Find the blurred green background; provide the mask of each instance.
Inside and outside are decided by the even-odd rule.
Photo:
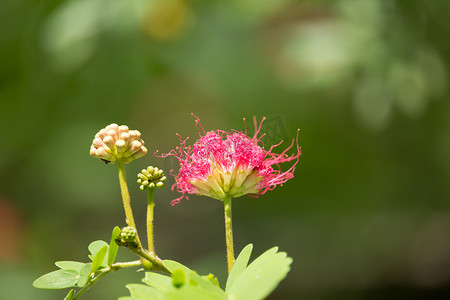
[[[167,152],[178,144],[176,133],[191,137],[192,143],[198,136],[191,112],[199,116],[205,129],[244,129],[242,118],[267,117],[265,142],[273,144],[284,138],[286,147],[299,127],[302,155],[293,180],[257,199],[243,197],[233,202],[236,252],[251,242],[255,245],[254,256],[275,245],[295,259],[290,273],[269,299],[450,299],[450,108],[448,83],[450,62],[449,23],[450,0],[346,0],[322,1],[262,0],[203,1],[157,0],[1,0],[0,5],[0,203],[0,299],[63,299],[63,292],[32,289],[31,282],[39,276],[54,269],[54,260],[88,260],[88,244],[95,239],[109,240],[112,227],[125,225],[115,167],[89,157],[89,148],[95,132],[112,121],[141,131],[149,151]],[[224,284],[226,271],[222,204],[215,200],[195,196],[172,208],[169,201],[179,196],[167,187],[156,194],[156,249],[161,257],[180,261],[202,273],[214,272]],[[83,299],[115,299],[128,294],[123,283],[139,282],[143,274],[125,269],[103,279]],[[139,170],[150,164],[169,170],[175,162],[148,155],[126,167],[136,216],[143,231],[146,195],[139,191],[134,179]],[[134,258],[122,249],[119,260]]]

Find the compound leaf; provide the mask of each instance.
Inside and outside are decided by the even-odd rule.
[[[110,244],[109,245],[107,260],[107,265],[110,266],[113,264],[118,252],[119,247],[115,240],[119,237],[121,230],[117,225],[113,230]]]
[[[78,272],[74,270],[61,270],[54,271],[46,274],[40,277],[33,282],[33,286],[36,288],[47,289],[61,289],[70,287],[74,287],[78,279]]]
[[[252,244],[248,244],[240,253],[235,262],[227,279],[225,291],[228,291],[231,287],[235,281],[246,268],[251,254],[252,252],[253,246]]]
[[[290,265],[292,261],[285,252],[277,252],[278,248],[276,247],[268,250],[256,259],[244,270],[234,280],[229,287],[227,292],[233,300],[258,300],[263,299],[269,295],[276,287],[281,280],[285,278],[290,269]]]

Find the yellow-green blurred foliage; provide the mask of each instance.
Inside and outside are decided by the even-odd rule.
[[[337,0],[333,1],[253,0],[210,1],[199,0],[1,0],[0,5],[0,271],[0,299],[62,299],[62,293],[32,289],[32,280],[56,268],[52,265],[55,260],[87,260],[87,245],[94,239],[109,240],[112,227],[125,225],[115,167],[89,157],[89,146],[96,131],[113,121],[141,131],[149,151],[167,152],[178,144],[177,132],[194,142],[198,135],[191,112],[199,116],[205,129],[244,129],[243,118],[267,116],[265,143],[275,144],[283,137],[285,148],[300,127],[301,159],[293,180],[257,199],[243,197],[233,202],[236,252],[252,241],[257,255],[276,244],[294,258],[291,272],[270,299],[444,299],[450,298],[450,114],[449,89],[450,43],[449,0]],[[222,206],[218,201],[195,196],[172,208],[169,201],[179,196],[167,187],[156,194],[156,249],[160,257],[178,260],[203,273],[214,272],[224,284],[226,271]],[[137,171],[150,164],[170,170],[175,161],[159,159],[150,154],[128,166],[127,172],[136,216],[143,231],[146,197],[135,182]],[[128,294],[123,283],[139,282],[143,274],[127,270],[112,274],[87,293],[85,299],[115,299]],[[133,257],[122,250],[119,259]]]

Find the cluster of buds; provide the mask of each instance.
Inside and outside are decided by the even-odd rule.
[[[137,233],[136,229],[130,226],[128,226],[122,228],[118,238],[116,239],[116,243],[121,246],[137,248],[138,244],[136,239],[137,237]]]
[[[144,190],[148,188],[153,189],[156,187],[161,188],[164,186],[164,181],[166,180],[166,176],[164,176],[164,171],[156,167],[149,166],[147,169],[143,169],[137,176],[138,178],[137,183],[140,184],[140,190]]]
[[[106,162],[113,162],[120,159],[125,163],[129,163],[134,160],[143,156],[148,152],[141,137],[141,133],[137,130],[129,130],[128,126],[124,125],[119,126],[119,125],[113,123],[100,130],[95,136],[90,149],[90,155],[98,158]]]

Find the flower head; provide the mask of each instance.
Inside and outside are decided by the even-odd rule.
[[[172,155],[180,161],[180,168],[178,174],[174,175],[176,181],[172,188],[183,194],[180,197],[172,201],[172,205],[179,203],[182,198],[188,199],[187,194],[203,195],[222,200],[227,197],[234,198],[247,194],[257,197],[293,178],[293,174],[301,153],[298,144],[298,131],[297,135],[297,153],[289,156],[285,153],[294,146],[294,140],[280,155],[271,151],[281,143],[271,146],[268,151],[264,149],[261,141],[262,135],[258,137],[264,118],[258,126],[254,117],[255,129],[254,137],[250,137],[245,133],[237,131],[228,132],[221,130],[210,131],[205,133],[198,117],[196,117],[197,128],[201,128],[203,135],[199,132],[200,137],[192,147],[186,145],[187,139],[180,139],[181,145],[168,153],[160,156],[165,157]],[[296,161],[287,171],[281,172],[279,163]]]
[[[148,188],[150,189],[154,189],[155,187],[162,188],[164,187],[164,181],[166,180],[166,176],[164,176],[164,174],[163,170],[162,170],[157,167],[150,166],[145,169],[143,169],[137,176],[138,178],[137,182],[140,186],[140,190],[144,190]]]
[[[124,125],[120,126],[113,123],[100,130],[95,136],[90,149],[90,155],[99,158],[104,161],[112,163],[119,159],[122,159],[124,163],[128,163],[147,154],[147,149],[144,145],[144,141],[140,139],[142,134],[136,130],[129,130],[128,126]]]

